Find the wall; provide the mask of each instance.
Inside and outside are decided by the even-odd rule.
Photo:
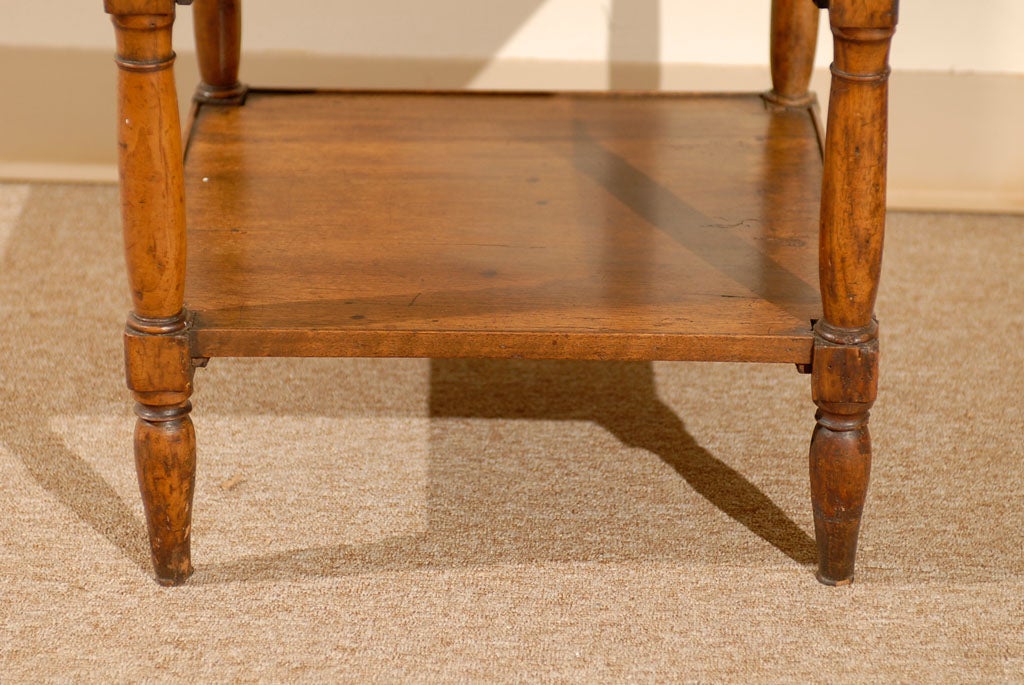
[[[635,88],[760,90],[766,87],[768,0],[732,0],[716,3],[675,0],[377,0],[371,3],[352,0],[246,1],[244,80],[262,85],[465,88]],[[969,6],[959,0],[904,0],[893,55],[890,195],[893,206],[916,208],[963,208],[995,211],[1024,210],[1024,128],[1016,123],[1024,120],[1024,43],[1016,36],[1024,22],[1024,4],[1016,0],[990,0]],[[0,86],[7,95],[0,116],[0,177],[107,179],[114,178],[112,31],[98,1],[0,0]],[[182,101],[186,101],[196,78],[188,8],[181,8],[176,41]],[[831,51],[823,25],[814,88],[827,95],[827,67]]]

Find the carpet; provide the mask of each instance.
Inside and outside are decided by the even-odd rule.
[[[193,536],[194,578],[183,588],[164,589],[153,583],[131,451],[132,415],[123,376],[120,334],[128,306],[115,189],[107,185],[0,185],[0,682],[62,682],[1024,682],[1024,348],[1024,218],[999,216],[891,214],[878,314],[883,328],[880,397],[871,416],[875,458],[854,585],[831,589],[816,583],[806,454],[813,418],[808,379],[787,365],[419,360],[215,360],[197,374],[193,416],[200,446]]]

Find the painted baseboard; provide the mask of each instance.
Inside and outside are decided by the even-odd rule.
[[[889,184],[889,205],[895,209],[1024,213],[1024,125],[1024,76],[965,73],[897,72],[892,77]],[[115,70],[109,52],[7,47],[0,47],[0,87],[6,95],[0,118],[0,179],[22,180],[112,181],[116,179],[114,117]],[[701,91],[761,91],[768,86],[766,67],[729,67],[680,64],[616,64],[494,59],[413,60],[291,53],[255,53],[244,56],[243,79],[264,86],[463,89],[655,89]],[[195,55],[182,54],[177,64],[180,98],[185,108],[196,74]],[[825,100],[828,92],[828,73],[816,72],[812,86]]]
[[[115,163],[99,164],[80,163],[72,161],[8,161],[0,160],[0,182],[39,181],[50,182],[97,183],[112,183],[118,181],[118,171]]]

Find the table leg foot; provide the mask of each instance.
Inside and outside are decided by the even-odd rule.
[[[135,456],[138,478],[144,504],[156,579],[159,584],[169,586],[183,584],[193,572],[190,554],[190,540],[196,457],[194,428],[188,413],[192,407],[186,402],[180,405],[165,407],[137,406],[139,416],[135,432]]]

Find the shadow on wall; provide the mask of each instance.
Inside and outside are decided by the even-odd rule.
[[[272,87],[306,87],[463,89],[473,86],[510,39],[528,22],[547,0],[504,0],[498,4],[471,0],[441,0],[425,4],[417,0],[387,0],[373,4],[373,9],[352,9],[352,21],[336,27],[338,45],[351,45],[347,55],[311,55],[301,52],[301,45],[278,51],[242,55],[242,78],[253,85]],[[0,46],[0,91],[14,94],[0,110],[0,128],[9,134],[0,137],[0,162],[21,165],[72,165],[69,171],[48,171],[43,177],[114,179],[112,168],[116,161],[114,37],[111,29],[109,50]],[[609,5],[608,86],[617,90],[652,90],[661,84],[659,0],[613,0]],[[581,82],[580,70],[544,60],[526,66],[509,80],[526,88],[601,87],[600,77]],[[179,8],[176,43],[180,55],[175,68],[183,122],[198,75],[195,55],[187,48],[192,19],[189,7]],[[260,18],[260,4],[247,5],[243,42],[267,23]],[[432,57],[397,56],[388,51],[401,44],[406,55],[436,55]],[[316,17],[296,16],[295,25],[309,25]],[[82,165],[96,165],[108,169],[88,174]],[[567,35],[580,29],[566,25]]]
[[[345,55],[322,55],[315,61],[320,73],[308,73],[310,56],[285,52],[302,46],[283,46],[273,52],[242,57],[243,78],[257,84],[333,87],[375,87],[461,89],[471,87],[504,47],[549,0],[506,0],[500,3],[483,3],[472,0],[440,0],[424,4],[419,0],[388,0],[371,5],[337,10],[331,28],[331,38],[344,48]],[[660,0],[612,0],[603,3],[608,25],[608,84],[611,89],[650,90],[660,86]],[[243,47],[250,26],[273,26],[274,16],[260,14],[261,7],[246,8],[247,28],[243,29]],[[537,71],[550,70],[548,61],[538,62]],[[582,29],[570,25],[562,28],[568,34]],[[308,17],[297,17],[295,25],[308,21]],[[179,20],[192,20],[183,14]]]
[[[609,71],[608,87],[612,90],[657,90],[661,85],[660,0],[613,0],[610,22],[608,59]]]
[[[372,3],[338,0],[329,20],[295,9],[290,23],[301,28],[323,26],[343,54],[305,53],[302,45],[283,45],[244,54],[242,79],[259,86],[458,89],[475,87],[648,90],[661,87],[692,92],[729,91],[757,92],[769,86],[767,68],[688,63],[667,68],[659,63],[661,26],[674,23],[656,0],[611,0],[578,4],[603,15],[608,23],[607,62],[497,59],[506,44],[552,0],[431,0],[382,0]],[[911,71],[899,60],[892,87],[889,192],[890,206],[918,209],[1024,212],[1024,149],[1018,124],[1024,103],[1017,74]],[[2,177],[116,181],[114,35],[108,28],[108,41],[98,48],[41,47],[18,44],[0,45],[0,92],[7,94],[0,112],[0,173]],[[181,6],[178,19],[176,69],[183,120],[199,75],[190,39],[192,17],[190,7]],[[268,43],[258,32],[275,32],[281,21],[266,22],[260,14],[283,3],[245,3],[246,26],[242,46]],[[826,113],[829,90],[829,71],[818,68],[811,83]],[[560,28],[568,40],[593,28],[567,24]],[[962,106],[935,108],[928,103],[950,101]],[[829,55],[832,47],[822,43],[818,52]],[[96,2],[95,15],[101,22],[103,9]],[[903,27],[896,43],[906,47]],[[767,14],[767,1],[757,11]],[[725,32],[722,40],[737,40]],[[933,145],[939,135],[944,145]]]

